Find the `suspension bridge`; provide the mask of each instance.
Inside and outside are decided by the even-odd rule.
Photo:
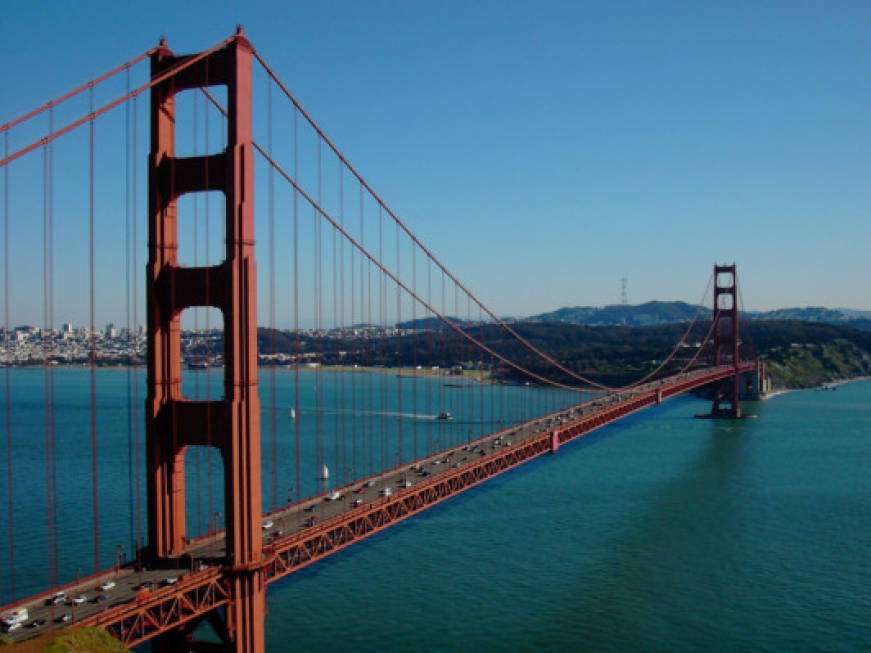
[[[267,585],[493,477],[615,421],[688,391],[710,388],[713,418],[741,417],[740,394],[759,390],[761,364],[742,355],[736,266],[713,266],[712,318],[696,315],[674,347],[632,383],[611,388],[545,351],[518,327],[496,316],[416,237],[332,142],[240,30],[197,55],[175,55],[166,42],[3,126],[4,338],[5,542],[8,574],[0,600],[10,637],[16,640],[68,625],[99,625],[129,647],[149,640],[153,650],[264,650]],[[107,359],[123,366],[119,371],[100,370]],[[145,360],[145,380],[135,365]]]

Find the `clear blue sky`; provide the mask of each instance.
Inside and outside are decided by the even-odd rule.
[[[8,0],[3,4],[0,104],[0,123],[149,48],[164,34],[177,52],[198,51],[231,34],[237,23],[310,112],[385,200],[463,281],[500,315],[524,315],[567,305],[601,305],[620,301],[620,276],[627,276],[630,304],[659,298],[698,301],[713,261],[738,263],[746,308],[817,305],[871,308],[871,115],[871,4],[864,2],[324,2],[48,2]]]

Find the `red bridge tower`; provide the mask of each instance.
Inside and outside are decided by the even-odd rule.
[[[148,396],[146,410],[148,518],[149,552],[158,559],[177,558],[186,553],[184,456],[187,446],[216,446],[224,462],[224,512],[226,523],[226,574],[230,579],[231,601],[221,635],[231,650],[255,652],[264,649],[265,585],[261,536],[260,408],[257,384],[256,319],[256,275],[254,253],[253,171],[251,121],[251,78],[252,48],[240,29],[230,41],[187,68],[155,85],[151,92],[151,152],[149,162],[149,256],[147,279]],[[180,316],[182,309],[200,306],[214,307],[222,311],[224,323],[224,398],[218,401],[198,401],[182,398],[181,386]],[[212,267],[181,267],[178,263],[177,199],[184,193],[223,191],[226,201],[226,260]],[[220,153],[184,158],[175,157],[175,96],[179,91],[225,84],[228,98],[227,149]],[[151,60],[152,80],[191,56],[174,56],[163,41]],[[174,631],[153,640],[153,650],[181,651],[190,633]]]
[[[714,266],[713,363],[715,367],[730,363],[735,369],[734,376],[715,384],[711,417],[741,417],[738,367],[740,362],[739,355],[739,329],[737,299],[737,266],[735,264],[728,266]],[[728,407],[723,407],[724,401],[729,403]]]

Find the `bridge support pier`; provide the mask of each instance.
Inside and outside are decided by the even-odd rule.
[[[256,272],[254,254],[253,165],[251,100],[252,47],[239,30],[226,46],[204,55],[175,56],[163,41],[151,58],[151,79],[166,76],[151,89],[151,151],[149,163],[149,256],[147,280],[148,395],[146,413],[149,549],[157,560],[177,559],[186,553],[184,453],[188,445],[213,446],[220,451],[224,465],[224,502],[226,557],[224,575],[230,590],[230,602],[223,629],[230,651],[253,653],[264,651],[265,585],[262,571],[260,409],[257,382]],[[183,398],[181,391],[180,314],[186,307],[214,307],[221,310],[224,322],[224,399],[217,401],[196,401]],[[178,262],[178,231],[177,200],[184,193],[222,191],[226,202],[226,251],[223,263],[209,267],[181,267]],[[175,157],[175,95],[184,90],[223,85],[227,88],[227,149],[207,156]],[[195,650],[199,645],[185,631],[161,635],[158,650]],[[200,57],[177,74],[166,75],[175,65]],[[222,617],[216,613],[209,616],[211,622]]]
[[[731,363],[735,369],[734,375],[715,384],[713,392],[711,418],[741,418],[740,400],[739,347],[739,333],[737,291],[737,265],[727,266],[714,265],[714,308],[713,321],[714,367]]]

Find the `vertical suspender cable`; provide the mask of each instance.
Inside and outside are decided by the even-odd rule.
[[[95,573],[99,571],[99,529],[98,506],[97,451],[96,372],[95,310],[95,197],[94,190],[95,184],[94,169],[95,126],[93,116],[89,122],[89,215],[90,237],[90,314],[91,330],[90,373],[91,443],[92,496],[93,512],[94,562]],[[94,110],[94,91],[92,86],[89,90],[91,115]]]
[[[133,379],[135,372],[133,365],[134,331],[131,321],[131,276],[130,259],[131,235],[130,169],[130,103],[125,101],[123,130],[124,138],[123,161],[124,180],[123,185],[123,198],[125,222],[125,235],[123,265],[125,281],[126,354],[126,400],[128,455],[127,465],[128,469],[129,551],[134,552],[135,546],[134,444],[133,439]],[[128,69],[126,73],[126,89],[129,94],[130,88],[130,74]]]
[[[53,548],[52,537],[51,465],[51,448],[48,403],[49,403],[48,388],[48,364],[45,338],[47,333],[43,332],[41,336],[44,360],[43,373],[43,390],[45,465],[46,489],[46,533],[47,555],[46,569],[48,573],[48,582],[50,588],[55,585],[52,573],[52,552]],[[47,320],[47,299],[48,295],[47,254],[48,232],[48,144],[43,147],[43,325]]]
[[[315,338],[320,356],[315,368],[315,386],[316,452],[317,478],[322,478],[325,464],[323,417],[321,397],[320,368],[323,361],[323,345],[321,337],[321,298],[322,283],[321,278],[322,268],[321,264],[322,244],[320,222],[317,210],[313,208],[313,234],[315,239],[314,254],[315,269],[314,274],[314,291],[313,295],[315,316]],[[322,143],[319,137],[317,143],[317,190],[318,206],[322,201],[322,183],[321,174]]]
[[[469,395],[469,408],[470,422],[474,425],[476,421],[475,418],[474,386],[472,386]],[[467,293],[467,323],[471,326],[471,298]],[[478,368],[479,376],[480,374],[480,366],[475,366],[474,355],[474,351],[470,349],[470,364],[473,365],[472,369]],[[471,442],[472,438],[473,426],[470,426],[468,430],[467,440]],[[479,387],[483,387],[480,378],[478,378],[478,383]],[[472,376],[473,381],[476,376]]]
[[[387,469],[387,445],[386,422],[386,378],[383,372],[379,380],[381,395],[380,421],[381,427],[381,434],[380,449],[381,456],[379,472]],[[385,300],[385,283],[383,269],[378,275],[379,283],[379,324],[382,329],[386,329]],[[379,235],[379,261],[383,261],[383,214],[379,207],[379,221],[378,225]],[[385,336],[382,340],[382,357],[381,364],[386,366],[387,360],[386,349],[389,345],[389,338]]]
[[[418,401],[417,394],[418,367],[417,344],[417,337],[416,308],[417,300],[412,298],[411,304],[412,316],[411,314],[412,334],[412,414],[413,458],[415,461],[418,457],[418,424],[417,405]],[[412,277],[412,284],[415,295],[417,294],[416,247],[412,242],[411,247]]]
[[[301,500],[301,474],[300,457],[301,453],[300,438],[299,374],[300,360],[299,313],[299,251],[298,240],[299,236],[298,219],[298,193],[294,187],[293,192],[293,273],[294,283],[293,290],[294,324],[294,434],[295,460],[295,478],[296,500]],[[293,164],[294,176],[298,179],[298,111],[294,106],[293,123]]]
[[[360,476],[369,476],[372,472],[372,462],[374,454],[374,443],[372,413],[372,380],[371,375],[366,375],[367,382],[361,382],[360,393],[360,407],[367,407],[368,411],[363,417],[363,433],[366,444],[365,448],[367,457],[361,462],[361,467],[366,467],[366,473]],[[363,324],[372,325],[372,265],[361,253],[360,260],[360,314]],[[360,211],[360,243],[366,243],[366,230],[363,212]],[[371,339],[365,344],[369,350],[367,358],[367,365],[372,365],[372,354]],[[369,402],[365,399],[364,390],[368,390]],[[363,332],[361,328],[361,351],[362,347]],[[366,308],[365,314],[363,313],[364,299]]]
[[[353,347],[353,354],[351,358],[352,366],[356,363],[359,367],[359,347],[354,325],[358,323],[356,319],[356,269],[355,252],[354,248],[350,248],[350,272],[351,290],[350,295],[351,311],[350,324],[352,330],[348,339],[349,349]],[[351,465],[355,472],[352,480],[362,477],[361,470],[357,462],[358,452],[357,443],[358,419],[356,386],[357,374],[353,373],[354,368],[352,367],[351,382],[351,402],[352,418],[351,422],[352,454]],[[362,186],[359,193],[359,210],[361,224],[363,212]],[[363,430],[363,424],[361,419],[359,429],[363,443],[360,448],[365,451],[365,434]],[[362,305],[360,305],[361,315],[359,323],[362,323]]]
[[[397,388],[398,440],[396,459],[396,466],[400,465],[403,459],[403,437],[402,390],[403,386],[402,377],[402,335],[401,294],[401,288],[397,280],[396,291],[397,329]],[[400,254],[400,243],[399,228],[396,224],[395,229],[396,259],[396,275],[398,281],[401,277]]]
[[[270,361],[270,444],[271,508],[275,509],[278,505],[277,482],[277,448],[276,425],[276,391],[275,344],[275,233],[274,192],[274,168],[270,165],[268,177],[268,215],[269,249],[269,348],[271,356]],[[273,126],[272,109],[272,80],[267,77],[267,148],[272,157]]]
[[[460,366],[460,381],[463,377],[462,366],[462,353],[465,343],[459,338],[455,338],[456,345],[454,348],[454,365]],[[460,321],[460,287],[458,283],[454,281],[454,316],[459,324]],[[450,422],[454,427],[451,436],[451,446],[463,439],[463,432],[462,427],[455,419]],[[460,415],[460,411],[456,410],[458,406],[462,409],[463,403],[462,397],[455,393],[451,393],[452,405],[456,413]],[[461,432],[457,438],[457,431]]]
[[[11,428],[11,398],[9,365],[4,368],[5,384],[5,424],[6,446],[7,497],[7,523],[9,560],[8,558],[9,574],[9,603],[15,600],[14,524],[13,517],[13,490]],[[9,331],[10,327],[9,310],[9,171],[8,164],[4,169],[4,322],[4,344],[8,356],[10,352]],[[8,129],[4,135],[4,157],[8,157],[9,145],[9,134]]]
[[[479,427],[477,436],[483,436],[491,430],[488,426],[488,422],[485,416],[486,411],[485,404],[485,370],[489,370],[489,364],[485,363],[484,355],[482,351],[478,362],[479,374]],[[477,320],[482,339],[486,337],[486,328],[483,322],[480,308]],[[486,384],[492,387],[492,379],[487,373],[486,380]]]
[[[49,416],[52,458],[52,504],[54,556],[54,572],[55,583],[59,582],[59,555],[57,493],[57,450],[55,408],[54,366],[49,365],[49,387],[50,393]],[[49,208],[48,219],[48,284],[49,292],[48,307],[49,343],[50,352],[54,353],[54,305],[53,238],[54,234],[53,191],[53,154],[54,146],[52,142],[49,146],[49,191],[48,204]]]
[[[137,99],[134,95],[132,102],[132,232],[132,257],[131,268],[133,272],[132,292],[133,322],[137,329],[137,353],[138,351],[138,293],[137,280],[138,274],[137,251],[137,231],[138,225],[137,214]],[[142,547],[140,497],[140,444],[139,397],[138,374],[133,375],[133,423],[134,427],[135,501],[135,516],[136,552]]]
[[[344,481],[344,471],[343,466],[340,462],[340,450],[343,445],[339,439],[339,424],[340,416],[339,412],[338,373],[335,358],[337,351],[335,345],[335,340],[331,339],[332,368],[333,418],[334,446],[334,462],[335,472],[339,474],[337,484]],[[338,325],[338,263],[337,258],[338,234],[336,229],[332,229],[332,326],[334,333]],[[341,206],[339,210],[341,221]]]
[[[367,475],[371,475],[374,470],[374,417],[371,410],[374,403],[374,382],[370,375],[368,380],[365,385],[368,390],[368,401],[364,403],[368,408],[368,422],[367,426],[368,440],[368,471]],[[373,322],[372,317],[372,264],[361,255],[361,276],[365,265],[366,287],[366,318],[365,323],[370,326]],[[371,337],[369,339],[368,346],[369,352],[368,357],[370,364],[373,358],[373,350]],[[365,234],[361,221],[361,242],[365,242]]]
[[[427,352],[428,358],[426,364],[430,367],[429,374],[436,363],[435,354],[435,330],[437,322],[431,312],[428,308],[426,312],[425,324],[427,339]],[[432,392],[435,381],[431,380],[427,380],[426,385],[425,410],[427,415],[432,415]],[[432,285],[431,272],[432,268],[430,260],[426,259],[427,279],[427,302],[428,306],[432,306]],[[428,427],[426,430],[425,447],[425,454],[429,456],[432,452],[432,428]]]
[[[52,426],[52,409],[53,401],[50,366],[50,296],[51,274],[50,270],[51,240],[51,143],[44,146],[43,169],[43,307],[44,329],[42,336],[44,361],[44,410],[46,486],[47,522],[47,566],[49,586],[54,587],[57,583],[57,575],[56,512],[54,482],[56,477],[55,468],[54,436]],[[49,132],[53,132],[53,109],[49,109]]]
[[[440,326],[438,331],[443,331],[443,335],[440,334],[439,359],[440,375],[444,374],[443,370],[447,367],[448,359],[447,350],[450,334],[448,329],[444,329]],[[441,450],[446,448],[446,437],[445,420],[439,420],[438,438],[436,440],[436,450]],[[441,279],[441,314],[450,318],[446,310],[446,300],[445,277],[444,269],[442,270]],[[440,414],[446,409],[444,393],[444,382],[440,379],[438,385],[438,398],[439,404],[437,408]]]
[[[344,368],[345,362],[345,354],[340,354],[340,373],[341,395],[340,399],[341,415],[341,466],[343,483],[352,480],[345,477],[347,460],[346,433],[345,372]],[[339,285],[340,289],[339,306],[339,322],[341,337],[340,342],[345,343],[345,316],[344,312],[345,296],[345,273],[344,262],[345,240],[343,237],[339,243]],[[344,228],[344,173],[343,164],[339,160],[339,213],[340,225]],[[334,231],[334,238],[338,238],[338,234]]]

